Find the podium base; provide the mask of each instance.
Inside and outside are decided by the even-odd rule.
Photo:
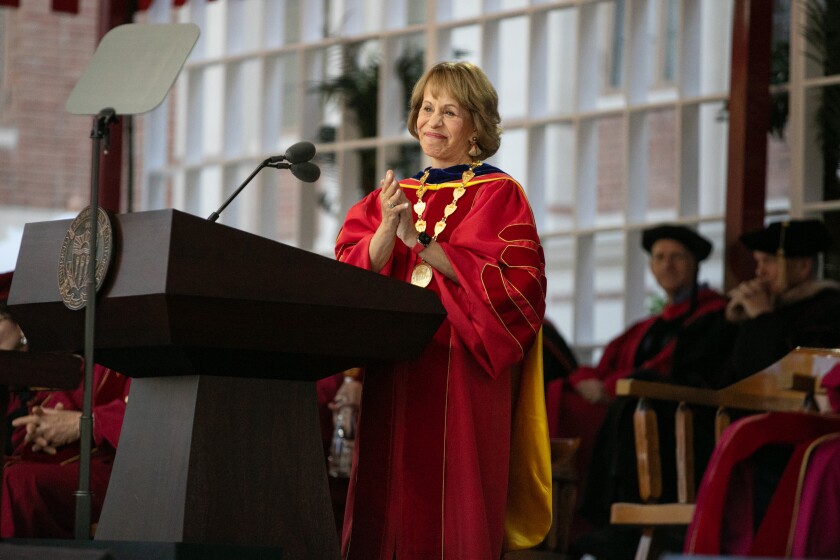
[[[282,560],[284,551],[278,547],[253,546],[222,544],[167,542],[109,541],[49,539],[7,539],[0,542],[0,558],[7,560],[43,560],[48,558],[54,560],[237,560]]]

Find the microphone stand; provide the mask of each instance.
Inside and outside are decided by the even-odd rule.
[[[258,173],[262,169],[272,163],[273,158],[267,158],[261,163],[259,165],[234,192],[227,199],[220,207],[206,219],[211,222],[216,222],[222,212],[231,202]]]
[[[109,142],[109,125],[118,122],[115,110],[111,108],[105,108],[95,117],[90,136],[93,143],[91,169],[90,256],[87,273],[86,284],[85,334],[84,339],[85,364],[82,414],[80,418],[80,449],[79,486],[76,492],[75,539],[80,540],[90,539],[91,506],[90,475],[90,468],[93,433],[92,400],[93,396],[94,338],[95,329],[97,246],[99,207],[98,203],[99,189],[100,147],[104,138],[104,150],[107,154]]]
[[[278,161],[278,158],[283,158],[283,156],[272,156],[261,162],[258,166],[245,180],[225,201],[219,208],[208,216],[207,221],[216,222],[220,215],[224,210],[232,201],[259,172],[263,167],[271,167],[277,169],[291,169],[293,164]]]

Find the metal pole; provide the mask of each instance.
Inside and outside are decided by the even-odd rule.
[[[97,250],[99,199],[99,165],[101,141],[105,139],[105,148],[107,153],[108,126],[117,120],[114,109],[107,108],[101,111],[94,120],[94,125],[91,132],[92,146],[90,221],[90,254],[86,282],[86,303],[84,353],[85,361],[82,414],[80,418],[80,451],[79,484],[76,494],[75,536],[76,540],[88,540],[92,537],[90,533],[91,515],[90,465],[93,435],[93,418],[92,414],[95,322]]]

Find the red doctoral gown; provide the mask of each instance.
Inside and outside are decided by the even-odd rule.
[[[596,436],[603,422],[608,407],[608,403],[590,403],[573,389],[582,380],[595,378],[602,381],[610,398],[614,398],[617,381],[626,378],[635,372],[643,370],[658,373],[664,377],[671,372],[674,351],[679,337],[675,336],[665,344],[660,351],[640,364],[636,364],[636,355],[642,341],[650,328],[660,319],[671,321],[691,311],[691,301],[687,299],[679,302],[667,304],[659,315],[653,315],[635,323],[607,345],[597,366],[580,366],[566,378],[553,380],[547,386],[547,402],[550,437],[581,437],[578,466],[581,472],[587,472]],[[722,310],[726,304],[725,298],[716,291],[706,288],[700,288],[697,294],[696,308],[684,321],[683,326],[687,326],[705,314]]]
[[[75,492],[78,488],[79,474],[79,441],[59,448],[56,455],[31,451],[31,443],[23,443],[25,431],[21,426],[13,431],[12,438],[15,449],[13,455],[7,458],[3,473],[2,508],[0,512],[0,534],[3,538],[16,537],[39,538],[73,538],[75,531]],[[122,425],[130,383],[130,378],[95,364],[93,384],[93,443],[90,478],[92,523],[98,520],[104,500]],[[61,403],[66,410],[83,410],[83,386],[77,388],[71,391],[42,391],[35,394],[32,404],[52,408]]]
[[[500,558],[503,546],[508,489],[514,371],[536,340],[545,310],[544,258],[531,210],[521,187],[510,176],[486,164],[475,169],[476,174],[437,240],[458,275],[460,286],[436,272],[428,288],[438,294],[448,316],[418,359],[366,369],[354,464],[345,517],[342,557],[353,559],[477,559]],[[370,270],[369,243],[382,218],[378,190],[352,207],[337,240],[336,255],[339,260]],[[431,171],[427,183],[425,219],[429,236],[452,198],[466,165]],[[408,282],[419,258],[398,239],[390,259],[380,273]],[[412,205],[417,201],[418,179],[412,178],[399,183]]]

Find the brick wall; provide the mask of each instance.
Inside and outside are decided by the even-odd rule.
[[[79,14],[74,15],[52,12],[50,0],[27,0],[17,9],[0,8],[2,72],[0,76],[0,127],[5,133],[18,136],[16,145],[0,145],[0,205],[64,209],[77,209],[80,198],[87,201],[90,184],[91,143],[90,138],[91,117],[71,115],[65,109],[65,103],[95,50],[98,0],[82,0]]]

